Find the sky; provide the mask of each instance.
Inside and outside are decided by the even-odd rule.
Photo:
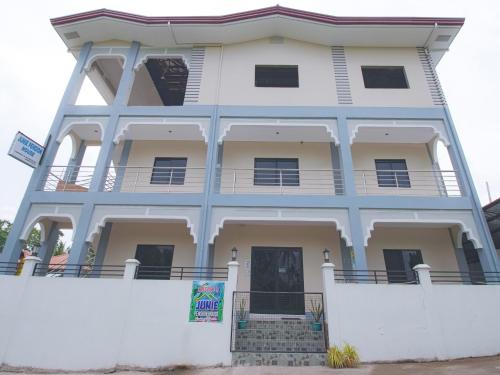
[[[73,0],[26,1],[20,0],[3,5],[4,16],[0,25],[0,33],[3,37],[0,52],[0,119],[2,128],[0,139],[0,165],[3,171],[4,182],[0,196],[0,219],[13,220],[32,172],[31,168],[8,156],[7,152],[16,132],[21,131],[43,144],[75,62],[50,24],[49,19],[89,10],[105,8],[151,16],[184,15],[219,15],[276,5],[276,1],[256,0],[251,2],[238,0],[191,0],[175,1],[143,0],[139,1]],[[481,202],[486,205],[488,199],[485,184],[488,180],[493,199],[500,196],[499,150],[500,132],[498,128],[500,121],[500,21],[500,0],[353,0],[345,1],[322,0],[286,0],[278,3],[283,6],[340,16],[403,16],[466,17],[465,24],[449,51],[440,62],[437,69]],[[56,161],[63,164],[67,163],[69,151],[67,145],[63,145]],[[81,93],[83,100],[97,100],[91,88],[85,86]]]

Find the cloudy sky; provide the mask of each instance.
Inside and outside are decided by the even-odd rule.
[[[0,119],[2,127],[0,142],[0,165],[3,171],[3,186],[0,196],[0,218],[13,220],[32,171],[29,167],[7,156],[7,152],[16,131],[20,130],[40,143],[44,141],[75,61],[50,25],[49,18],[105,7],[111,9],[153,16],[178,15],[218,15],[275,5],[276,1],[256,0],[251,2],[236,0],[194,0],[172,1],[146,0],[137,1],[75,0],[28,1],[20,0],[4,5],[0,33],[3,37],[0,52]],[[500,132],[500,92],[500,4],[499,0],[357,0],[343,1],[321,0],[284,0],[279,5],[340,16],[431,16],[466,17],[466,22],[448,54],[444,57],[437,69],[482,203],[488,203],[485,182],[489,182],[493,198],[500,196],[499,150]],[[67,163],[67,148],[63,147],[57,160],[63,164]],[[87,88],[83,94],[85,100],[97,100],[91,90]]]

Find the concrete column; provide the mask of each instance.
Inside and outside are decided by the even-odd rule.
[[[140,266],[140,262],[136,259],[127,259],[125,262],[125,268],[124,272],[123,279],[127,280],[131,280],[135,279],[138,267]]]
[[[351,230],[352,249],[354,256],[353,265],[353,269],[358,270],[367,270],[368,268],[366,256],[366,250],[364,244],[363,233],[360,213],[359,208],[355,207],[349,207],[349,219]]]
[[[80,265],[85,263],[88,251],[90,244],[87,240],[87,236],[91,221],[93,213],[93,208],[94,208],[92,203],[85,203],[82,208],[77,227],[73,228],[74,232],[74,237],[72,246],[69,255],[68,260],[68,264],[76,264]],[[66,276],[76,276],[71,274],[71,273],[75,271],[68,268]]]
[[[113,109],[104,132],[98,159],[94,171],[94,175],[88,192],[96,192],[101,190],[106,177],[112,156],[113,151],[115,146],[113,141],[119,120],[119,113],[118,108],[127,105],[128,100],[135,76],[134,67],[135,63],[140,47],[139,42],[133,42],[129,50],[124,68],[112,108]]]
[[[233,295],[237,288],[238,276],[239,263],[236,261],[231,261],[227,263],[228,271],[228,279],[225,285],[224,297],[223,316],[223,322],[225,330],[228,357],[226,361],[227,363],[231,363],[231,346],[231,338],[232,316],[233,306],[234,302]]]
[[[335,290],[334,292],[335,285],[335,281],[334,272],[335,266],[331,263],[323,263],[322,267],[322,275],[323,287],[324,297],[323,295],[324,303],[324,315],[328,329],[327,331],[328,335],[328,340],[329,346],[334,345],[335,322],[334,315],[335,309],[334,302]]]
[[[0,256],[0,262],[16,262],[19,258],[23,245],[20,237],[31,206],[30,197],[31,193],[40,187],[48,167],[52,164],[59,145],[56,141],[59,130],[64,118],[66,107],[75,102],[85,77],[84,67],[91,49],[92,43],[89,42],[84,44],[81,50],[76,64],[61,101],[57,112],[45,143],[46,147],[43,157],[39,166],[34,170],[24,196],[17,213],[3,250]]]
[[[443,341],[442,336],[439,312],[436,307],[435,297],[433,294],[433,285],[431,280],[430,271],[431,267],[426,264],[419,264],[412,269],[417,272],[421,288],[422,286],[424,302],[423,307],[428,327],[429,335],[428,344],[434,347],[434,351],[435,357],[439,360],[448,359]]]
[[[28,256],[27,258],[26,256],[24,263],[20,276],[23,277],[28,277],[33,276],[33,274],[36,264],[40,263],[41,259],[37,257],[33,256]]]
[[[101,232],[98,245],[97,246],[95,258],[94,265],[99,266],[103,265],[106,252],[109,242],[109,240],[112,228],[112,222],[107,222]],[[91,277],[100,277],[101,271],[101,267],[97,267],[97,269],[93,269],[91,273]]]
[[[332,172],[334,187],[334,191],[335,195],[344,195],[344,185],[342,175],[342,168],[340,155],[339,148],[335,143],[331,142],[330,144],[331,158],[332,167],[333,171]]]
[[[352,196],[356,195],[355,180],[353,164],[351,150],[351,146],[349,137],[347,125],[347,118],[339,116],[337,120],[338,131],[340,144],[339,154],[340,158],[340,163],[342,167],[342,171],[344,180],[344,194]]]
[[[47,239],[43,242],[40,248],[38,256],[42,259],[42,264],[46,264],[50,263],[51,258],[54,251],[55,246],[56,246],[59,239],[59,223],[53,222],[47,235]]]
[[[125,173],[125,168],[127,165],[130,152],[132,145],[133,140],[126,140],[124,142],[119,164],[117,169],[116,174],[115,182],[113,186],[113,191],[115,192],[120,191],[122,186],[123,180]]]
[[[85,141],[82,140],[79,146],[75,156],[69,160],[67,168],[64,177],[64,181],[70,184],[76,183],[81,164],[86,150],[86,146]]]

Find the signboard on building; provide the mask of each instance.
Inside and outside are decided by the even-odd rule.
[[[214,281],[193,281],[192,286],[191,302],[190,306],[189,321],[192,322],[221,322],[223,317],[224,287],[224,282]]]
[[[44,147],[22,133],[18,131],[7,154],[18,160],[34,168],[38,166],[42,156],[45,149]]]

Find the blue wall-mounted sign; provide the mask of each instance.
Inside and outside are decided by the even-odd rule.
[[[38,166],[42,156],[45,149],[44,147],[22,133],[18,131],[7,154],[18,160],[34,168]]]

